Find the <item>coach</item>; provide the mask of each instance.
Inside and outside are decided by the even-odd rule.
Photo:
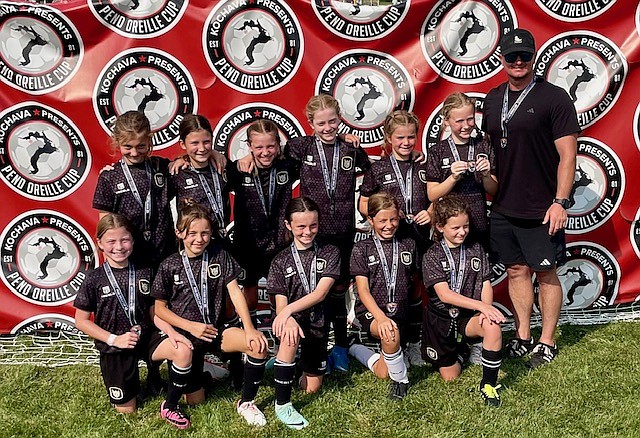
[[[561,308],[563,295],[556,268],[563,261],[565,245],[564,228],[567,222],[568,199],[574,179],[576,163],[577,137],[580,131],[575,108],[565,90],[534,76],[535,43],[532,34],[524,29],[515,29],[504,35],[500,42],[502,63],[508,81],[491,90],[485,98],[483,126],[495,151],[496,166],[499,188],[493,200],[490,227],[491,249],[507,267],[509,293],[513,306],[517,336],[507,344],[506,351],[510,357],[523,357],[533,352],[528,365],[533,368],[549,363],[556,357],[558,349],[553,339]],[[539,305],[542,316],[542,333],[536,344],[531,336],[530,321],[534,300],[533,273],[539,285]]]

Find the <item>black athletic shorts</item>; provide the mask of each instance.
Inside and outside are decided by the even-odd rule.
[[[319,338],[317,337],[309,336],[300,340],[300,357],[298,363],[298,365],[301,371],[309,375],[316,376],[322,376],[325,374],[327,367],[327,353],[328,337],[323,337]],[[309,333],[309,331],[305,331],[305,333]]]
[[[365,313],[357,315],[357,318],[361,325],[361,332],[366,334],[371,342],[379,343],[380,339],[376,336],[371,333],[371,324],[373,323],[374,319],[373,315],[369,312],[365,312]],[[406,345],[406,341],[402,335],[407,333],[408,323],[406,322],[399,323],[396,319],[392,318],[396,323],[400,334],[400,338],[402,345]]]
[[[506,265],[523,264],[529,266],[534,272],[546,271],[557,268],[565,262],[565,234],[563,229],[552,236],[548,235],[549,224],[542,224],[540,220],[532,220],[507,217],[493,211],[490,220],[490,243],[492,252],[496,260]]]
[[[319,238],[323,243],[334,245],[339,249],[341,261],[340,266],[340,278],[336,280],[336,284],[344,283],[348,283],[351,277],[350,272],[350,260],[351,254],[354,244],[355,235],[351,233],[344,235],[337,235],[323,236]]]
[[[437,368],[453,366],[456,362],[463,362],[462,358],[469,353],[467,343],[472,343],[476,342],[478,338],[468,338],[465,334],[466,326],[474,314],[470,312],[461,313],[457,318],[453,318],[433,309],[429,304],[424,309],[422,348],[422,353],[423,359],[431,363]],[[463,342],[457,342],[460,334]]]

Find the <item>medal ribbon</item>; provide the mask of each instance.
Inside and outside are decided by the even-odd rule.
[[[464,245],[460,245],[460,256],[458,268],[456,269],[454,260],[451,252],[449,248],[443,238],[440,242],[450,267],[450,286],[453,291],[459,294],[461,291],[465,271],[466,263],[466,250]]]
[[[219,223],[220,228],[225,228],[224,219],[224,209],[223,205],[222,192],[217,174],[213,170],[209,165],[215,192],[215,197],[203,173],[192,167],[192,171],[196,173],[199,179],[200,183],[204,190],[210,205]]]
[[[398,240],[393,236],[392,243],[393,247],[392,258],[392,267],[390,272],[388,262],[380,241],[377,236],[373,235],[372,237],[381,262],[385,279],[385,283],[388,291],[388,302],[392,303],[395,302],[395,292],[398,269]]]
[[[405,202],[405,214],[412,214],[412,185],[413,163],[411,163],[406,176],[406,180],[402,178],[402,175],[397,160],[392,153],[390,157],[391,164],[397,180],[400,190]]]
[[[450,135],[447,140],[449,146],[452,154],[454,158],[454,161],[460,161],[461,159],[457,149],[457,147]],[[467,161],[475,161],[475,147],[473,139],[470,139],[468,145]]]
[[[200,279],[200,289],[197,284],[187,256],[184,250],[181,253],[182,263],[195,300],[205,323],[207,324],[211,324],[209,312],[207,275],[209,256],[207,251],[205,250],[203,254],[202,261]]]
[[[508,104],[508,96],[509,88],[508,83],[505,89],[503,97],[503,102],[501,114],[501,122],[502,138],[505,139],[507,138],[507,125],[508,123],[516,112],[523,101],[535,85],[535,81],[533,79],[526,87],[522,92],[513,105],[509,111]]]
[[[103,265],[107,278],[121,306],[128,318],[132,326],[137,324],[135,315],[136,303],[135,278],[135,269],[132,263],[129,263],[128,282],[128,303],[116,280],[112,270],[109,264],[106,261]]]
[[[316,145],[322,169],[324,181],[326,186],[327,194],[333,205],[337,183],[339,162],[339,146],[337,140],[334,144],[333,149],[333,156],[331,174],[329,174],[328,165],[323,145],[322,145],[320,140],[316,136]]]
[[[148,160],[145,160],[145,172],[146,172],[149,184],[149,190],[143,203],[142,199],[128,166],[123,158],[120,160],[120,164],[130,189],[135,199],[144,210],[144,231],[150,231],[150,224],[152,205],[151,193],[152,183],[151,167],[150,166]]]
[[[314,241],[314,255],[311,266],[310,271],[310,278],[308,282],[298,251],[294,243],[291,244],[291,251],[296,267],[297,271],[303,287],[307,295],[313,291],[316,287],[316,279],[317,247]]]
[[[275,187],[276,171],[275,166],[271,168],[269,176],[269,189],[268,196],[269,194],[268,203],[264,194],[260,179],[258,175],[253,176],[255,186],[264,211],[266,216],[269,217],[271,213],[271,209],[273,204],[273,200],[275,193]]]

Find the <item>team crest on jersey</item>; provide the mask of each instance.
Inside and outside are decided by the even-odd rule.
[[[30,303],[46,306],[57,306],[73,300],[88,272],[96,267],[95,248],[89,234],[71,218],[61,213],[47,210],[34,210],[23,213],[6,226],[0,236],[0,252],[2,263],[0,270],[0,276],[5,284],[16,296]]]
[[[571,31],[554,36],[540,48],[534,67],[534,74],[562,88],[568,93],[576,108],[579,123],[582,128],[588,127],[604,116],[614,105],[621,93],[628,72],[627,62],[621,50],[611,41],[602,35],[589,31]]]
[[[318,258],[316,261],[316,268],[317,272],[324,272],[324,271],[326,267],[327,263],[325,259]]]
[[[106,285],[101,288],[102,295],[101,293],[101,298],[109,297],[114,295],[114,292],[112,291],[110,286]]]
[[[181,62],[168,53],[152,48],[141,47],[127,50],[118,54],[107,63],[98,77],[93,94],[93,104],[96,115],[101,125],[107,134],[111,134],[111,126],[118,116],[130,110],[137,110],[143,112],[150,122],[153,133],[153,149],[163,149],[177,141],[179,134],[179,126],[185,114],[197,113],[197,97],[195,85],[190,74]]]
[[[385,183],[389,183],[392,182],[392,175],[390,174],[385,174],[384,177],[384,181]]]
[[[244,93],[259,94],[277,90],[291,80],[300,66],[304,51],[304,42],[302,29],[296,16],[285,2],[275,2],[271,0],[256,0],[248,1],[227,0],[219,2],[209,15],[205,23],[202,40],[204,52],[208,63],[215,75],[231,88]]]
[[[84,48],[80,34],[71,21],[57,9],[46,6],[2,2],[0,6],[0,79],[9,86],[33,95],[41,95],[59,89],[71,80],[81,65],[84,54]]]
[[[123,399],[124,395],[123,391],[121,388],[117,387],[109,387],[108,389],[110,397],[114,400],[119,400]]]
[[[81,333],[75,326],[74,319],[66,315],[51,313],[53,314],[42,314],[36,315],[22,321],[12,328],[10,332],[11,334],[22,335],[33,335],[56,334],[63,332],[69,334],[77,335]]]
[[[304,129],[296,119],[287,111],[282,108],[272,104],[260,102],[255,102],[236,107],[221,117],[213,132],[213,143],[215,150],[226,154],[229,159],[235,161],[249,154],[246,131],[249,125],[258,119],[265,119],[273,121],[278,128],[282,148],[288,140],[304,135]]]
[[[443,117],[441,113],[443,105],[441,103],[433,110],[427,119],[423,133],[422,143],[423,145],[423,151],[426,155],[430,149],[444,139],[450,137],[450,128],[443,129]],[[474,92],[464,92],[468,96],[475,99],[475,117],[476,131],[471,135],[475,135],[479,132],[482,122],[485,94]],[[449,168],[451,164],[449,157],[444,157],[441,164],[442,168]]]
[[[411,253],[407,251],[404,251],[400,253],[401,259],[400,257],[401,261],[404,265],[411,265],[412,261],[412,255]]]
[[[214,279],[220,277],[221,273],[221,266],[218,264],[210,264],[207,269],[208,273],[208,277]]]
[[[579,22],[589,20],[600,15],[610,8],[617,0],[535,0],[540,8],[549,15],[561,21],[568,22]]]
[[[478,272],[480,271],[481,264],[481,260],[477,257],[473,257],[471,260],[471,264],[470,265],[473,271]]]
[[[620,277],[620,267],[615,257],[604,247],[591,242],[580,241],[567,244],[566,252],[567,262],[557,270],[563,292],[563,304],[565,309],[572,310],[603,307],[612,305],[617,297]]]
[[[289,180],[289,175],[287,171],[281,171],[276,174],[276,181],[279,185],[283,185],[287,183]]]
[[[5,109],[0,115],[0,178],[15,192],[27,198],[39,201],[53,201],[65,198],[80,187],[88,175],[91,164],[91,155],[86,142],[78,128],[65,115],[50,107],[34,102],[25,102]]]
[[[145,279],[141,279],[140,281],[139,279],[138,285],[139,289],[142,294],[146,295],[150,294],[150,284],[149,280]]]
[[[164,187],[166,181],[164,175],[161,173],[155,173],[154,176],[154,181],[156,186],[160,188],[163,187]]]
[[[104,26],[125,37],[136,38],[152,38],[163,34],[169,31],[178,23],[188,6],[188,0],[127,0],[123,1],[103,0],[87,0],[89,8],[94,15]]]
[[[394,31],[401,23],[409,10],[411,0],[400,1],[390,5],[362,4],[361,0],[348,1],[324,0],[312,0],[311,4],[318,19],[332,32],[340,37],[355,41],[370,41],[380,39]]]
[[[360,139],[364,148],[381,145],[384,141],[384,121],[388,113],[399,109],[412,110],[415,98],[415,91],[411,78],[403,65],[389,54],[372,50],[356,49],[340,53],[326,63],[318,77],[315,87],[316,94],[330,94],[340,102],[342,124],[338,127],[340,133],[357,135]]]
[[[341,160],[341,166],[342,170],[349,171],[353,168],[354,161],[352,156],[344,156]]]
[[[429,64],[438,75],[452,82],[460,84],[470,84],[481,83],[498,73],[502,67],[499,48],[499,41],[502,35],[510,30],[518,27],[513,8],[508,0],[494,1],[461,1],[441,0],[430,11],[423,23],[420,38],[422,51]]]
[[[584,233],[596,229],[608,220],[617,209],[621,201],[625,188],[625,176],[624,169],[618,157],[613,150],[598,140],[587,137],[579,137],[578,142],[578,149],[575,178],[569,198],[570,202],[566,232],[572,234]]]
[[[421,182],[425,184],[427,183],[426,170],[422,169],[418,171],[418,176]]]
[[[435,361],[436,360],[438,359],[438,354],[436,350],[431,347],[427,347],[426,350],[427,355],[430,359]]]

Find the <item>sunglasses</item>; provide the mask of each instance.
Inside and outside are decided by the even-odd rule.
[[[527,52],[514,52],[504,55],[503,55],[506,62],[511,63],[517,62],[516,61],[518,57],[520,58],[522,62],[528,62],[532,60],[533,58],[533,53]]]

